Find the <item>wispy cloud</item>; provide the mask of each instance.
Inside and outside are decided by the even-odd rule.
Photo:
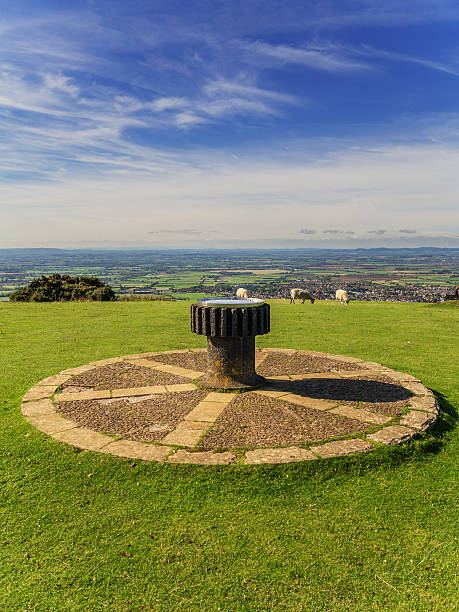
[[[235,240],[237,244],[255,245],[264,240],[274,246],[283,244],[320,246],[331,241],[335,246],[348,244],[387,244],[423,244],[434,244],[453,245],[458,231],[456,193],[459,189],[457,170],[459,149],[449,145],[387,146],[375,147],[377,154],[369,155],[366,149],[330,152],[327,159],[319,162],[299,160],[295,153],[289,160],[268,158],[261,150],[236,161],[229,156],[217,160],[213,151],[201,152],[199,156],[181,154],[176,158],[165,158],[158,170],[139,174],[135,168],[111,175],[110,181],[67,175],[66,180],[52,183],[3,184],[0,190],[1,227],[0,240],[10,240],[17,227],[19,209],[21,213],[21,239],[25,245],[59,234],[61,240],[74,241],[79,235],[88,240],[123,240],[146,245],[221,246]],[[219,234],[197,235],[201,229],[197,223]],[[178,218],[182,221],[176,232],[193,229],[192,233],[173,233]],[[373,233],[375,227],[384,228],[385,233]],[[415,233],[400,232],[400,228],[417,230]],[[415,215],[417,227],[410,226]],[[236,188],[244,184],[244,193]],[[330,219],[336,220],[334,226],[330,226]],[[278,196],[290,194],[285,200]]]
[[[355,49],[354,52],[368,57],[383,58],[395,61],[414,63],[438,71],[447,73],[455,76],[459,76],[459,64],[456,68],[437,61],[433,61],[426,58],[375,48],[367,45],[362,45],[361,50]]]
[[[373,60],[382,59],[387,59],[392,61],[418,64],[429,69],[447,73],[459,77],[459,65],[455,66],[431,59],[403,53],[376,48],[366,44],[355,46],[325,40],[314,44],[307,42],[301,47],[295,47],[283,45],[273,45],[258,41],[242,46],[252,53],[271,58],[276,61],[302,65],[317,70],[335,73],[361,71],[370,71],[378,69],[378,64]]]
[[[204,234],[213,234],[218,233],[214,230],[208,230],[186,229],[170,229],[166,230],[157,230],[147,232],[150,234],[168,234],[179,235],[196,236],[200,236]]]
[[[459,9],[456,0],[387,0],[383,2],[379,0],[362,0],[351,5],[340,2],[325,3],[321,2],[314,3],[309,7],[308,16],[300,23],[304,27],[333,29],[370,25],[377,26],[397,26],[438,23],[445,22],[454,22],[459,20]]]
[[[248,52],[271,58],[283,63],[291,63],[306,66],[313,69],[336,73],[337,72],[350,72],[358,70],[367,70],[371,69],[371,64],[347,57],[343,51],[340,55],[335,49],[310,46],[306,48],[301,48],[284,45],[274,45],[263,42],[257,41],[252,43],[242,45]]]
[[[85,163],[90,174],[109,165],[132,171],[135,164],[138,172],[155,170],[151,162],[163,160],[171,154],[161,154],[148,143],[141,144],[132,141],[126,133],[131,128],[162,130],[167,128],[186,129],[238,115],[275,115],[284,104],[297,104],[297,98],[238,82],[221,80],[207,81],[194,97],[144,97],[122,94],[114,87],[92,85],[88,87],[77,86],[72,78],[61,74],[39,73],[31,75],[17,69],[0,72],[0,114],[4,119],[0,132],[3,144],[0,148],[0,171],[10,166],[12,149],[20,156],[22,172],[43,172],[43,178],[50,178],[53,167],[57,179],[65,166],[73,164],[72,170],[81,172]],[[60,156],[59,170],[49,157],[37,166],[39,156]]]
[[[426,118],[401,116],[397,122],[386,110],[398,105],[378,87],[377,71],[385,77],[402,62],[443,73],[441,80],[450,84],[457,73],[454,46],[431,45],[429,53],[419,44],[412,53],[401,54],[388,35],[381,35],[381,49],[369,45],[365,28],[348,33],[347,25],[416,23],[459,18],[457,2],[422,0],[362,0],[344,8],[336,1],[279,6],[256,0],[252,2],[215,3],[208,16],[193,3],[182,3],[183,11],[149,0],[138,4],[134,12],[128,3],[73,3],[51,14],[30,0],[21,18],[5,16],[0,26],[0,157],[2,222],[0,236],[10,241],[20,218],[23,237],[62,235],[67,241],[78,233],[90,240],[141,240],[162,244],[168,241],[207,241],[195,228],[211,226],[222,240],[277,240],[306,242],[370,240],[416,240],[432,226],[436,232],[453,226],[457,186],[459,121],[456,115],[434,115],[429,107]],[[99,236],[95,228],[103,226],[108,236]],[[147,228],[156,228],[160,219],[158,234],[148,234]],[[182,230],[171,233],[179,217]],[[218,245],[217,234],[208,239]]]
[[[210,97],[231,96],[238,98],[253,100],[264,99],[283,104],[297,105],[302,102],[296,97],[291,95],[276,91],[269,90],[235,81],[230,81],[222,79],[217,79],[207,84],[204,88],[203,92]]]

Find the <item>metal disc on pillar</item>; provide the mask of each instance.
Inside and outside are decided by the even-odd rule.
[[[251,389],[262,386],[266,380],[255,372],[255,336],[268,333],[270,329],[270,312],[269,305],[262,300],[253,298],[241,299],[207,298],[199,301],[191,306],[191,332],[207,336],[207,354],[208,362],[206,374],[197,381],[202,387],[213,389]]]

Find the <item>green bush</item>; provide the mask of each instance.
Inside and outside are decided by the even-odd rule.
[[[99,279],[94,277],[73,277],[69,275],[54,274],[49,276],[42,276],[30,282],[28,286],[14,291],[10,296],[10,301],[21,302],[51,302],[74,301],[112,301],[116,299],[115,293],[113,292],[112,288]]]

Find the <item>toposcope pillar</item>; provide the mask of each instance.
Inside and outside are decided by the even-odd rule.
[[[199,384],[206,388],[215,389],[247,389],[256,388],[265,384],[265,379],[257,374],[255,370],[255,336],[268,333],[270,329],[270,306],[257,298],[240,299],[208,298],[199,301],[191,306],[191,332],[207,336],[207,373],[199,379]]]

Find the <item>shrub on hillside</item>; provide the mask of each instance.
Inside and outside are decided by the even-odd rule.
[[[111,301],[117,298],[111,288],[102,281],[94,277],[73,277],[69,275],[54,274],[50,276],[42,276],[30,282],[28,286],[15,291],[9,296],[10,301],[23,302],[44,302],[67,301]]]

